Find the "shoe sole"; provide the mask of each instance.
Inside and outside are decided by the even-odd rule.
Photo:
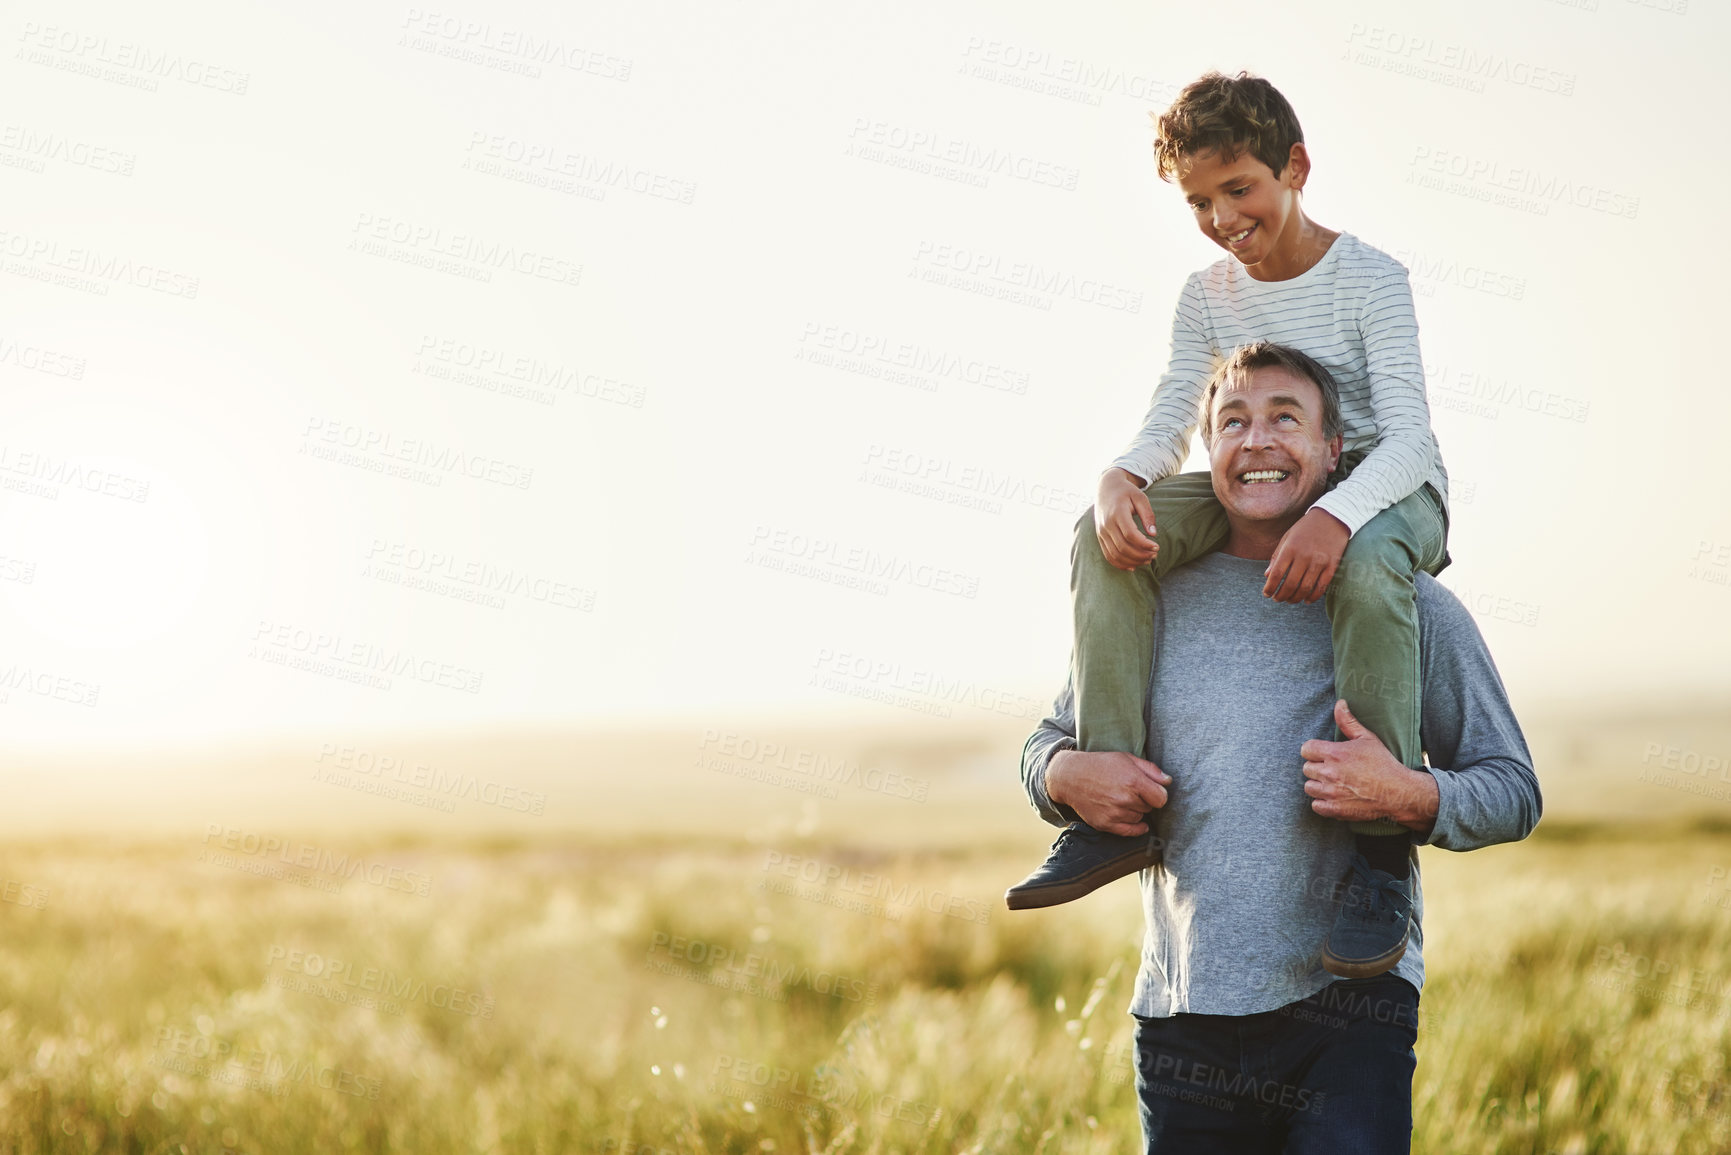
[[[1322,954],[1322,964],[1328,972],[1342,978],[1370,978],[1383,974],[1392,969],[1404,955],[1408,941],[1404,937],[1398,948],[1378,958],[1370,960],[1346,960],[1333,955],[1325,944]]]
[[[1151,859],[1127,860],[1105,864],[1069,882],[1039,888],[1024,890],[1013,888],[1005,892],[1006,906],[1012,910],[1044,908],[1063,904],[1082,897],[1111,882],[1156,864],[1161,860],[1157,856]]]

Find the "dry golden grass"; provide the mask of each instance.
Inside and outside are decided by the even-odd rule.
[[[377,846],[364,855],[406,879],[431,878],[429,895],[353,875],[335,892],[200,860],[198,842],[104,847],[67,842],[9,849],[1,866],[0,926],[0,1151],[274,1152],[1123,1152],[1138,1141],[1125,1014],[1142,926],[1136,889],[1126,882],[1072,906],[1010,916],[996,898],[1041,843],[1037,828],[1015,846],[927,856],[787,837],[772,844]],[[1527,843],[1464,855],[1425,850],[1429,977],[1422,1005],[1414,1150],[1425,1152],[1718,1152],[1731,1148],[1727,1015],[1731,1013],[1731,911],[1723,907],[1731,834],[1694,826],[1613,833],[1552,823]],[[781,873],[796,855],[852,875],[811,889]]]

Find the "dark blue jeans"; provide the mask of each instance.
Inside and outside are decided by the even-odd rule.
[[[1411,1150],[1411,1098],[1419,994],[1408,981],[1387,973],[1370,979],[1338,980],[1311,997],[1271,1011],[1245,1016],[1181,1014],[1167,1018],[1136,1018],[1137,1087],[1148,1155],[1391,1155]]]

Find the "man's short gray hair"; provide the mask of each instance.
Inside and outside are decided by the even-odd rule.
[[[1205,386],[1200,402],[1200,432],[1205,445],[1211,448],[1214,437],[1212,405],[1220,390],[1231,380],[1245,378],[1257,368],[1281,367],[1314,383],[1322,397],[1322,423],[1325,440],[1343,435],[1343,422],[1340,409],[1338,387],[1329,370],[1314,358],[1293,347],[1266,341],[1258,341],[1238,347],[1218,365]]]

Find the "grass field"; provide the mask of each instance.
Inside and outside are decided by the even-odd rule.
[[[926,856],[789,837],[772,845],[620,842],[345,848],[346,861],[313,842],[266,849],[226,834],[121,848],[64,842],[10,847],[0,862],[0,1148],[6,1151],[241,1152],[1124,1152],[1137,1142],[1126,1011],[1142,926],[1135,886],[1125,882],[1074,906],[1010,916],[997,899],[1043,835],[1029,829],[1027,842]],[[1425,850],[1429,976],[1422,1004],[1414,1150],[1424,1152],[1710,1153],[1730,1150],[1731,832],[1696,825],[1609,832],[1549,822],[1527,843],[1462,855]]]

